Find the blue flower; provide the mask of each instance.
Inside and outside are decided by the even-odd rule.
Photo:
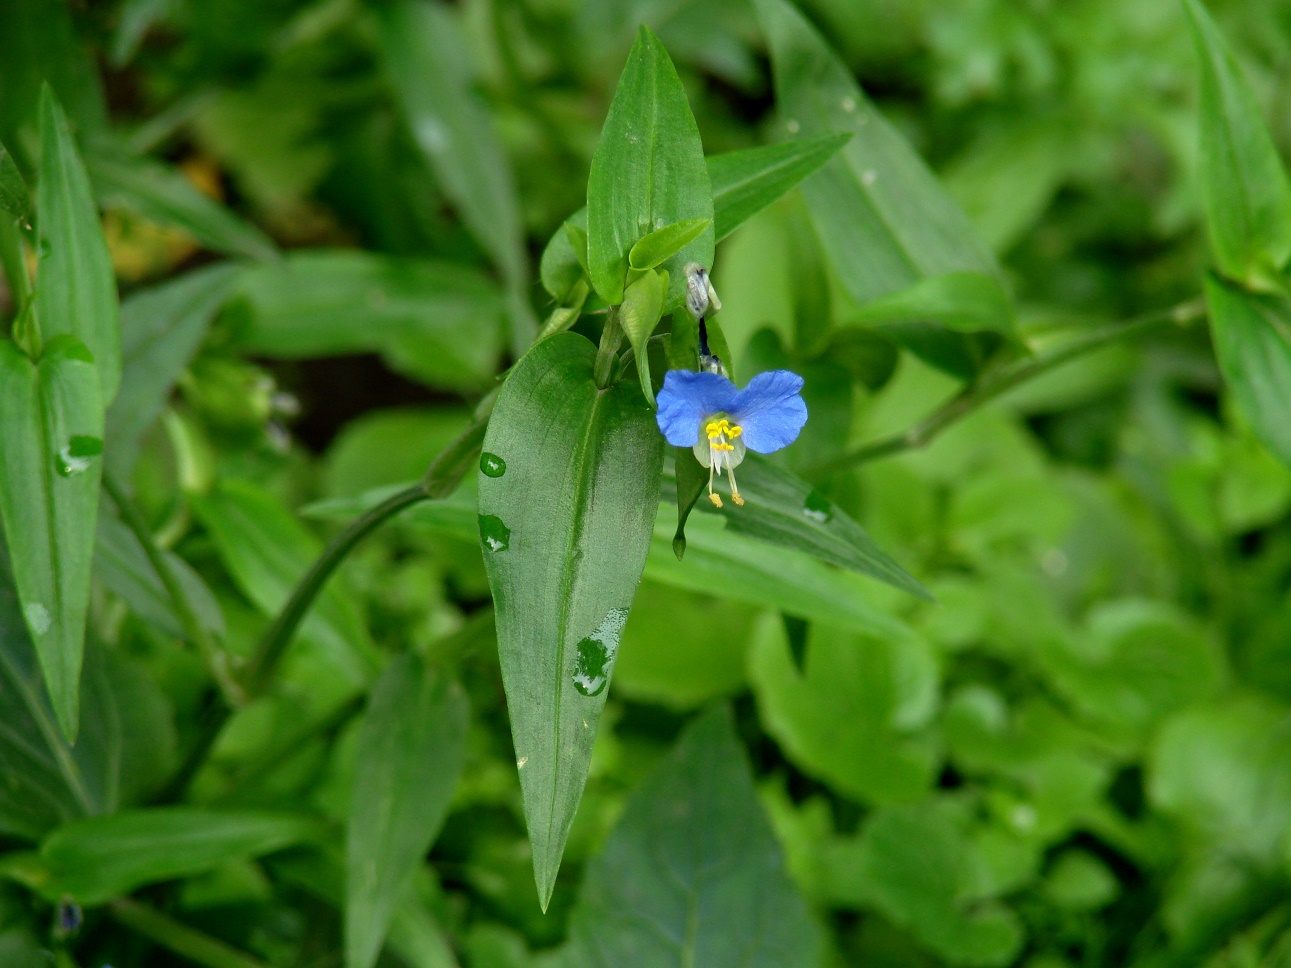
[[[787,369],[760,373],[741,392],[725,377],[713,372],[674,370],[667,372],[658,398],[657,424],[669,443],[678,447],[692,447],[699,462],[710,470],[708,492],[713,505],[721,507],[721,497],[713,492],[713,477],[726,471],[730,480],[732,498],[738,506],[744,503],[736,486],[733,469],[743,461],[746,450],[768,454],[789,445],[797,438],[807,418],[807,408],[800,394],[804,380]]]

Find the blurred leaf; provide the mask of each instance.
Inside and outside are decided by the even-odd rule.
[[[142,156],[131,156],[115,148],[99,146],[88,157],[87,164],[97,195],[105,207],[124,208],[158,224],[180,229],[209,250],[254,260],[272,260],[279,254],[272,241],[257,228],[241,219],[224,206],[203,194],[178,171]]]
[[[1116,877],[1103,861],[1090,852],[1076,849],[1063,851],[1045,878],[1044,893],[1060,907],[1076,911],[1097,910],[1115,898],[1119,890],[1119,884]]]
[[[700,236],[713,222],[709,219],[687,219],[667,225],[640,238],[631,248],[628,255],[629,269],[641,271],[655,268]]]
[[[957,272],[923,278],[904,290],[874,300],[861,307],[850,321],[886,330],[892,326],[892,335],[899,340],[899,326],[908,323],[933,323],[951,330],[965,332],[990,331],[1013,337],[1016,328],[1012,303],[1007,292],[996,277],[970,272]]]
[[[802,768],[826,781],[841,793],[871,804],[913,803],[928,793],[938,765],[937,747],[926,728],[936,710],[938,686],[937,664],[929,645],[911,633],[862,634],[815,622],[810,628],[804,674],[795,669],[780,622],[764,622],[755,639],[748,667],[764,728]]]
[[[642,26],[621,76],[592,162],[588,186],[588,254],[590,277],[596,291],[610,306],[622,302],[630,250],[643,236],[674,223],[691,219],[714,219],[711,188],[698,131],[685,92],[666,51],[648,28]],[[662,264],[671,282],[663,311],[670,313],[684,302],[686,283],[685,267],[691,263],[712,267],[714,235],[711,225],[696,239]]]
[[[553,233],[541,256],[540,273],[542,283],[547,292],[558,301],[563,301],[586,272],[576,252],[570,237],[570,228],[582,229],[584,244],[586,239],[587,210],[585,206],[570,217]]]
[[[432,164],[446,193],[460,212],[464,222],[499,267],[511,293],[512,349],[517,356],[528,346],[536,326],[524,301],[528,272],[519,207],[510,168],[486,107],[475,90],[472,66],[467,62],[468,43],[457,23],[455,10],[435,0],[397,0],[379,8],[381,62],[412,136]]]
[[[453,680],[429,668],[422,659],[407,654],[392,662],[375,686],[359,740],[351,810],[347,830],[346,968],[369,968],[376,960],[387,930],[412,877],[440,830],[462,766],[469,712],[466,696]]]
[[[235,860],[260,856],[301,842],[319,839],[322,832],[316,823],[300,816],[273,813],[227,812],[195,807],[178,806],[129,811],[76,821],[57,830],[41,845],[40,860],[45,878],[39,889],[48,899],[71,897],[81,904],[96,905],[149,884],[195,875]]]
[[[121,308],[123,365],[122,388],[106,414],[106,460],[113,473],[124,478],[131,471],[143,436],[161,411],[176,380],[201,345],[212,318],[230,294],[243,270],[228,264],[219,264],[190,272],[158,286],[132,294]]]
[[[1201,113],[1199,146],[1202,190],[1212,247],[1220,271],[1230,279],[1256,287],[1281,286],[1276,280],[1291,255],[1291,185],[1252,91],[1213,20],[1199,0],[1186,0],[1185,4],[1200,64]]]
[[[164,18],[170,8],[172,0],[126,0],[122,3],[116,31],[112,40],[110,55],[113,66],[120,68],[133,60],[148,30],[158,21]]]
[[[1250,293],[1216,277],[1206,279],[1206,295],[1215,347],[1222,372],[1238,406],[1258,438],[1284,465],[1291,466],[1291,422],[1285,418],[1291,411],[1291,298]]]
[[[711,183],[716,226],[715,241],[720,242],[751,217],[778,199],[830,160],[852,138],[848,132],[768,145],[710,156],[707,161]]]
[[[189,495],[193,511],[208,532],[225,567],[242,592],[267,616],[277,615],[296,584],[323,549],[321,544],[273,495],[246,481],[230,480],[206,495]],[[337,673],[355,688],[367,682],[375,670],[374,650],[361,617],[353,602],[335,582],[325,587],[301,625],[300,635],[322,645]]]
[[[570,923],[569,961],[581,968],[686,964],[717,968],[819,965],[823,943],[817,926],[785,872],[779,848],[759,804],[752,777],[729,710],[719,707],[691,724],[667,759],[641,781],[600,854],[590,861]]]
[[[78,154],[62,110],[50,89],[44,88],[41,97],[41,164],[37,192],[39,262],[34,303],[44,339],[68,332],[87,346],[98,370],[104,407],[115,395],[120,382],[122,349],[114,271],[84,167]]]
[[[394,369],[435,385],[466,389],[479,387],[492,378],[500,346],[500,323],[504,307],[494,285],[472,268],[422,260],[406,260],[353,250],[298,252],[281,261],[248,270],[243,277],[244,313],[233,320],[234,339],[245,351],[277,357],[297,358],[380,351]]]
[[[134,533],[117,518],[102,513],[98,519],[93,568],[94,575],[114,594],[121,598],[137,615],[173,637],[185,638],[185,631],[166,590]],[[180,557],[168,551],[161,551],[200,622],[215,635],[222,637],[225,632],[223,616],[218,603],[198,574]]]
[[[11,155],[4,145],[0,143],[0,209],[13,218],[20,220],[26,217],[30,206],[28,190],[26,184]]]
[[[650,406],[654,407],[655,403],[648,358],[648,343],[660,319],[662,306],[668,289],[668,274],[663,270],[648,269],[625,289],[622,303],[619,309],[619,321],[633,349],[643,395]]]
[[[479,488],[479,531],[497,613],[499,650],[540,900],[545,910],[589,767],[591,751],[621,635],[646,556],[657,509],[663,442],[637,387],[627,380],[600,391],[593,380],[594,346],[577,334],[558,334],[534,346],[513,369],[498,398],[484,443]]]
[[[61,731],[70,743],[77,735],[80,674],[86,623],[103,448],[103,405],[98,372],[87,349],[77,338],[63,335],[49,341],[38,364],[30,361],[12,341],[0,340],[0,494],[0,510],[26,624],[32,635],[44,678]]]
[[[871,390],[880,390],[886,385],[895,371],[899,355],[895,345],[891,340],[876,333],[855,329],[842,329],[831,333],[829,346],[824,355],[847,370],[853,379]]]
[[[385,410],[371,410],[345,424],[328,449],[323,477],[325,493],[333,497],[352,497],[372,489],[414,480],[425,473],[431,463],[471,422],[469,410],[437,405],[433,408],[400,408]],[[477,536],[471,531],[467,539],[474,544]]]

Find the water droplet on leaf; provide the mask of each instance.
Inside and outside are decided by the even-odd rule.
[[[494,478],[502,477],[506,471],[506,463],[502,458],[494,454],[487,452],[481,453],[480,464],[480,469],[487,476]]]
[[[596,696],[604,690],[610,676],[628,614],[628,608],[616,608],[609,611],[595,631],[578,643],[573,676],[573,684],[577,691],[585,696]]]
[[[94,458],[102,454],[103,450],[102,439],[90,436],[77,435],[70,438],[69,442],[55,455],[55,469],[61,477],[73,477],[89,469]]]
[[[490,552],[498,552],[506,550],[509,546],[511,531],[498,516],[491,515],[480,515],[478,520],[481,539],[485,546]]]
[[[38,603],[28,603],[24,609],[24,615],[30,629],[35,636],[42,636],[48,631],[52,623],[51,615],[46,607]]]
[[[831,502],[817,491],[813,489],[804,501],[803,510],[804,516],[817,523],[822,524],[829,522],[833,516],[833,511]]]

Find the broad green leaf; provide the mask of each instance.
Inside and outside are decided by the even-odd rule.
[[[322,550],[322,544],[273,495],[246,481],[227,481],[208,494],[189,496],[193,511],[208,532],[226,569],[241,590],[266,616],[275,616],[286,602],[293,588]],[[355,687],[365,684],[375,672],[375,652],[355,604],[335,580],[324,588],[301,626],[301,635],[323,647],[336,674]]]
[[[877,908],[884,916],[911,932],[920,944],[950,965],[990,968],[1012,964],[1026,938],[1018,914],[1000,903],[974,897],[983,863],[952,805],[931,798],[916,805],[876,810],[845,860],[864,890],[866,906]]]
[[[81,734],[76,744],[69,746],[61,735],[43,687],[35,656],[6,565],[0,552],[0,705],[4,710],[4,729],[0,731],[0,773],[6,780],[0,787],[0,834],[35,840],[61,824],[84,816],[110,812],[148,792],[173,768],[176,741],[170,709],[158,686],[112,650],[90,649],[81,679]]]
[[[628,262],[631,269],[641,271],[657,267],[700,236],[713,222],[708,219],[688,219],[665,226],[644,236],[630,248]]]
[[[218,202],[203,194],[177,170],[142,156],[131,156],[113,147],[98,147],[87,159],[87,166],[98,197],[104,206],[127,209],[157,224],[180,229],[209,250],[255,260],[272,260],[278,256],[277,248],[265,234]]]
[[[712,187],[716,241],[720,242],[751,217],[781,197],[828,162],[853,136],[849,133],[823,135],[710,156],[707,162]]]
[[[123,479],[133,467],[141,439],[161,411],[175,382],[201,345],[213,317],[231,293],[242,270],[226,263],[193,271],[158,286],[134,294],[125,301],[121,311],[123,374],[121,389],[106,415],[106,458],[109,468]]]
[[[825,781],[842,794],[873,804],[911,803],[925,796],[935,777],[938,761],[936,744],[927,727],[936,710],[938,686],[937,664],[931,648],[912,632],[859,634],[816,621],[809,630],[804,672],[796,671],[780,622],[766,621],[753,645],[748,668],[764,726],[801,768]]]
[[[398,259],[371,253],[338,250],[303,252],[245,272],[242,283],[243,304],[233,312],[232,327],[236,343],[248,352],[277,357],[296,358],[379,351],[394,369],[434,385],[465,389],[478,388],[492,379],[500,349],[504,304],[493,283],[473,268],[423,260]]]
[[[1256,288],[1280,287],[1278,275],[1291,256],[1291,185],[1252,91],[1213,20],[1199,0],[1185,0],[1200,64],[1201,86],[1200,154],[1202,190],[1211,242],[1220,272],[1231,279]]]
[[[589,864],[570,923],[569,964],[584,968],[618,968],[622,966],[702,965],[706,968],[765,968],[820,965],[824,947],[817,924],[784,869],[779,846],[761,807],[730,711],[721,706],[691,724],[669,756],[642,780],[600,853]]]
[[[881,297],[866,304],[849,319],[855,323],[892,330],[893,338],[900,339],[899,327],[905,324],[935,323],[947,329],[963,332],[990,331],[1013,337],[1016,328],[1012,301],[997,277],[972,272],[957,272],[922,278],[906,289]]]
[[[27,186],[10,153],[3,144],[0,144],[0,209],[14,219],[22,219],[26,217],[30,204]]]
[[[347,835],[346,968],[369,968],[375,962],[390,923],[415,871],[440,831],[462,766],[469,712],[465,694],[457,684],[415,656],[406,655],[392,662],[375,686],[359,740]]]
[[[642,391],[648,403],[653,407],[655,403],[648,358],[648,342],[661,317],[661,311],[668,287],[668,273],[662,270],[648,269],[625,289],[622,303],[619,309],[619,321],[633,348]]]
[[[62,110],[52,92],[46,87],[41,95],[41,127],[42,151],[37,194],[39,267],[37,272],[35,307],[44,339],[60,334],[73,334],[88,348],[98,369],[104,406],[116,395],[121,373],[121,339],[114,271],[87,176]]]
[[[100,904],[145,885],[191,876],[235,860],[257,857],[302,842],[318,840],[322,832],[316,822],[297,815],[276,813],[220,811],[195,807],[179,806],[135,810],[77,821],[60,828],[42,844],[39,856],[44,876],[39,890],[48,898],[70,897],[84,905]]]
[[[745,501],[744,507],[724,506],[720,511],[704,505],[704,512],[723,516],[728,531],[769,543],[805,552],[818,559],[868,575],[921,598],[932,599],[926,589],[880,548],[850,516],[806,481],[758,456],[750,455],[741,466],[739,475],[740,489]]]
[[[1239,408],[1259,440],[1286,465],[1291,466],[1291,343],[1291,298],[1279,295],[1265,295],[1248,292],[1217,277],[1208,277],[1205,286],[1212,334],[1221,370]]]
[[[49,341],[39,362],[31,362],[12,341],[0,341],[0,494],[0,510],[20,598],[60,728],[70,742],[77,736],[79,680],[88,603],[103,442],[103,407],[99,375],[88,350],[76,337],[63,335]]]
[[[656,516],[663,441],[638,387],[629,380],[600,391],[592,378],[596,347],[578,334],[558,334],[534,346],[513,369],[498,398],[484,442],[479,487],[479,533],[496,608],[499,649],[540,902],[546,908],[583,787],[618,643],[650,545],[651,527]]]
[[[166,590],[134,533],[117,518],[104,514],[98,520],[93,573],[111,592],[121,598],[136,615],[171,636],[184,639],[185,631]],[[181,557],[163,549],[163,554],[199,621],[216,636],[223,636],[225,631],[223,616],[218,603],[198,574]]]
[[[618,305],[623,299],[630,250],[640,239],[654,231],[684,220],[714,218],[711,188],[698,130],[683,87],[665,49],[649,30],[642,25],[621,77],[592,161],[588,187],[588,268],[595,291],[610,305]],[[714,235],[711,225],[697,238],[663,263],[671,281],[663,312],[671,312],[685,301],[685,268],[690,262],[712,267]]]
[[[446,193],[459,211],[465,224],[493,258],[508,285],[512,330],[512,350],[518,356],[527,347],[537,327],[525,300],[529,280],[521,219],[511,170],[484,103],[476,90],[472,67],[466,59],[470,46],[456,20],[456,11],[438,0],[397,0],[379,8],[380,31],[379,54],[396,100],[415,142],[431,163]]]
[[[949,198],[919,157],[867,99],[850,72],[811,25],[785,0],[756,0],[757,12],[769,39],[779,116],[793,137],[849,132],[854,136],[817,174],[803,183],[802,190],[830,257],[846,290],[860,304],[906,288],[925,276],[967,271],[998,277],[1001,270],[961,209]]]

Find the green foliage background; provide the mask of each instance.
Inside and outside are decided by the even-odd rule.
[[[1230,88],[1204,100],[1188,7],[1159,0],[805,0],[800,4],[893,130],[826,71],[772,79],[771,0],[0,0],[0,363],[17,373],[31,338],[29,301],[48,340],[79,311],[90,343],[117,310],[78,192],[90,188],[121,295],[121,390],[106,414],[104,500],[95,524],[39,575],[24,551],[42,539],[7,524],[0,558],[0,966],[1291,965],[1291,475],[1285,203],[1273,143],[1291,148],[1291,7],[1285,0],[1233,0],[1210,10],[1255,101]],[[474,473],[446,500],[420,504],[372,535],[340,567],[276,665],[254,652],[325,542],[396,485],[421,478],[523,352],[541,324],[559,318],[594,340],[603,310],[571,259],[541,258],[588,199],[585,187],[605,116],[641,23],[654,31],[680,74],[707,156],[827,131],[838,111],[857,117],[841,163],[766,207],[723,240],[712,272],[736,381],[786,365],[805,376],[811,420],[776,463],[817,488],[933,594],[935,603],[757,538],[751,515],[691,516],[686,558],[672,554],[674,520],[664,505],[603,705],[589,773],[546,913],[536,894],[484,555],[477,541]],[[15,582],[17,573],[66,590],[89,584],[78,736],[68,733],[76,677],[49,704]],[[932,254],[919,238],[933,215],[921,200],[886,232],[850,235],[846,194],[896,182],[904,200],[935,189],[900,142],[918,153],[973,227],[969,247]],[[31,514],[49,453],[3,464],[6,521],[44,522]],[[1267,195],[1266,223],[1236,229],[1229,163]],[[999,373],[1096,336],[1098,348],[974,398]],[[871,291],[888,235],[910,245],[901,285]],[[1,394],[0,446],[40,422]],[[68,498],[68,519],[93,522],[93,491]],[[454,481],[450,459],[436,463],[431,482]]]

